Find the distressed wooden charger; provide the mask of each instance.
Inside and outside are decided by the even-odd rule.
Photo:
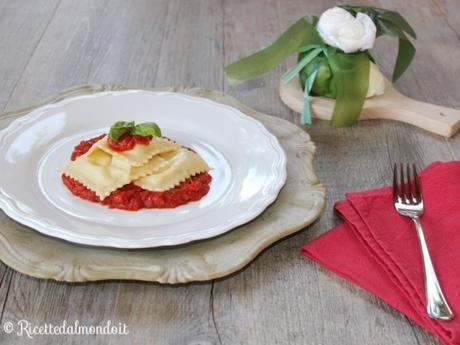
[[[216,279],[232,273],[244,267],[250,262],[264,249],[273,243],[307,226],[317,219],[325,206],[325,190],[315,175],[312,164],[315,148],[308,134],[296,126],[284,120],[263,114],[247,107],[232,97],[219,92],[197,88],[170,88],[154,89],[154,91],[172,91],[207,98],[230,105],[262,122],[279,140],[288,157],[288,172],[287,181],[278,198],[261,216],[251,222],[218,237],[181,246],[134,250],[129,250],[84,246],[45,236],[10,219],[0,211],[0,259],[11,268],[30,276],[69,282],[77,282],[116,279],[152,281],[172,284]],[[117,85],[82,85],[59,94],[42,103],[19,111],[6,113],[0,116],[0,122],[2,127],[12,120],[31,111],[40,106],[56,102],[69,97],[104,91],[127,89]]]

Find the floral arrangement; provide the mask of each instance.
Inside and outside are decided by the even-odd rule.
[[[385,80],[369,51],[374,45],[376,37],[388,35],[399,38],[399,47],[391,81],[396,81],[405,71],[415,55],[415,48],[408,37],[416,38],[415,32],[405,19],[398,12],[373,7],[345,5],[326,10],[319,18],[315,16],[307,16],[300,19],[285,31],[274,43],[258,52],[225,67],[225,72],[230,83],[235,84],[251,79],[268,72],[294,53],[298,53],[297,65],[288,70],[282,77],[282,82],[287,83],[298,74],[304,91],[304,107],[301,117],[301,124],[311,124],[310,94],[332,98],[336,100],[331,122],[333,126],[339,127],[352,125],[358,120],[366,98],[383,94],[385,90]]]

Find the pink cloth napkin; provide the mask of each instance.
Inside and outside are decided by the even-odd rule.
[[[460,162],[438,163],[432,164],[420,174],[424,200],[425,211],[421,219],[432,260],[445,296],[456,316],[450,321],[440,321],[429,318],[426,311],[424,281],[422,261],[415,229],[413,223],[409,218],[400,216],[394,209],[391,188],[387,187],[369,191],[346,194],[346,199],[336,203],[335,210],[344,222],[301,248],[302,254],[376,295],[439,338],[443,344],[460,344]]]

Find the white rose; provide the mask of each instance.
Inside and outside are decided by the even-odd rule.
[[[383,94],[385,90],[385,81],[384,77],[377,66],[373,63],[371,61],[370,65],[369,78],[369,82],[368,89],[366,97],[370,97]]]
[[[356,18],[347,11],[339,7],[335,7],[325,11],[320,17],[317,25],[317,29],[324,42],[329,45],[340,49],[347,53],[366,50],[372,48],[376,37],[376,27],[371,18],[367,15],[362,13],[358,13]]]

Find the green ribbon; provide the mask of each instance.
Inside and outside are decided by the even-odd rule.
[[[300,118],[300,125],[312,125],[312,115],[310,103],[310,96],[312,89],[317,77],[318,73],[321,68],[321,64],[318,62],[317,58],[321,53],[326,54],[326,49],[324,45],[313,44],[309,44],[298,49],[299,53],[301,54],[305,53],[305,56],[299,55],[299,59],[298,64],[289,70],[282,78],[282,82],[286,84],[295,76],[299,74],[301,71],[305,71],[308,64],[314,66],[309,71],[304,81],[302,81],[304,90],[303,97],[304,103],[302,112]]]
[[[299,61],[297,65],[292,68],[287,72],[283,75],[281,79],[284,84],[286,84],[299,73],[302,69],[316,58],[323,50],[321,47],[318,47],[310,46],[312,50],[307,54]]]
[[[315,61],[307,65],[299,74],[301,80],[302,86],[304,86],[308,77],[312,72],[314,68],[317,63],[319,66],[319,70],[314,84],[312,88],[312,94],[335,99],[336,97],[336,88],[334,79],[327,57],[328,56],[320,55],[315,60]],[[299,55],[299,59],[300,57],[303,55]]]
[[[309,17],[303,17],[286,30],[274,43],[258,52],[229,65],[225,67],[224,70],[231,86],[253,78],[257,77],[270,71],[283,61],[296,52],[301,47],[307,44],[321,44],[322,41],[317,32]]]
[[[298,64],[283,75],[282,80],[285,84],[299,74],[304,90],[304,105],[300,120],[301,124],[311,124],[310,94],[333,98],[336,100],[331,122],[336,127],[352,125],[358,120],[366,97],[369,85],[369,73],[371,57],[368,52],[345,54],[341,50],[325,45],[316,30],[318,18],[314,16],[307,16],[300,19],[290,27],[271,45],[251,55],[225,67],[224,71],[231,85],[237,84],[246,80],[257,77],[270,71],[295,52],[299,53]],[[399,38],[399,47],[393,74],[393,81],[397,80],[405,71],[414,57],[415,49],[407,36],[416,37],[415,32],[401,15],[396,12],[373,7],[341,5],[355,16],[359,12],[368,14],[377,26],[377,36],[390,35]]]
[[[370,60],[368,54],[364,53],[351,54],[339,53],[329,56],[328,61],[333,73],[337,92],[335,105],[331,121],[331,125],[335,127],[340,127],[349,126],[355,123],[359,118],[367,94],[369,83]]]
[[[310,95],[311,91],[319,70],[320,66],[316,65],[317,66],[308,77],[306,80],[304,88],[304,103],[303,110],[300,117],[300,124],[303,125],[307,125],[305,124],[311,125],[312,123],[312,118],[310,100]]]
[[[283,76],[282,81],[285,83],[289,82],[297,73],[301,71],[300,75],[304,90],[303,96],[304,104],[300,118],[301,125],[312,124],[312,119],[310,97],[312,90],[316,90],[319,95],[325,96],[330,94],[336,100],[331,122],[332,125],[337,127],[350,126],[358,120],[368,91],[369,81],[370,58],[367,53],[348,54],[335,52],[329,52],[327,47],[316,45],[308,45],[303,47],[299,48],[300,56],[298,64]]]

